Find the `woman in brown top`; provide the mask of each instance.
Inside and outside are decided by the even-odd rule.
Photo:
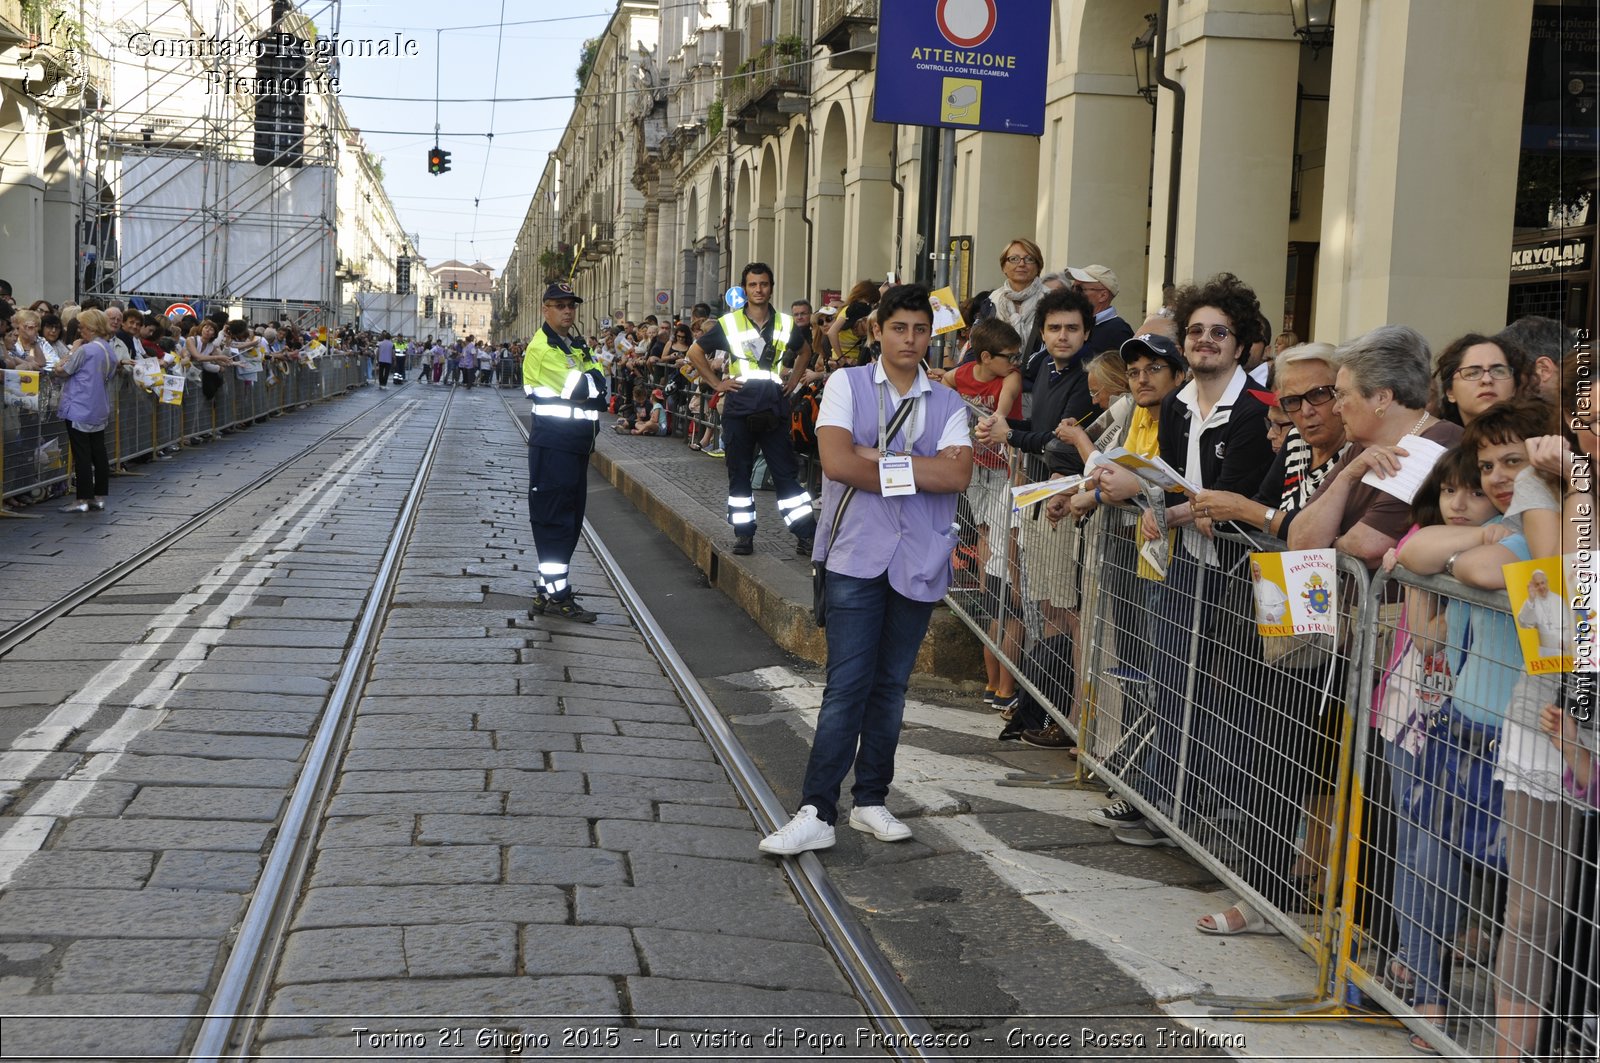
[[[1405,450],[1397,445],[1403,437],[1415,434],[1447,448],[1455,447],[1462,435],[1461,426],[1440,421],[1427,411],[1431,350],[1421,334],[1406,325],[1382,325],[1339,348],[1333,412],[1343,420],[1347,437],[1355,444],[1290,526],[1287,543],[1292,551],[1334,547],[1361,560],[1373,570],[1410,526],[1410,502],[1361,481],[1371,471],[1384,478],[1398,472]]]

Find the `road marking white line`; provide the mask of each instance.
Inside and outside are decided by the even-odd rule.
[[[165,611],[150,630],[160,632],[154,640],[128,647],[117,661],[109,663],[90,685],[99,695],[92,703],[80,692],[45,719],[56,730],[69,726],[69,735],[101,707],[106,696],[128,682],[159,647],[182,631],[190,632],[178,655],[161,667],[130,702],[122,714],[89,745],[90,756],[67,778],[51,782],[40,790],[36,804],[49,809],[49,815],[26,815],[0,836],[0,888],[5,888],[28,854],[40,848],[56,820],[71,815],[93,791],[93,782],[105,777],[120,761],[128,743],[166,717],[165,706],[181,679],[205,659],[182,652],[190,647],[213,647],[231,625],[232,620],[259,595],[273,562],[255,561],[224,599],[202,617],[198,626],[181,627],[173,620],[203,605],[212,595],[185,595]],[[400,426],[409,406],[397,411],[377,427],[364,447],[348,452],[301,492],[214,570],[214,574],[233,573],[245,564],[244,555],[261,547],[299,512],[300,516],[280,540],[285,544],[298,543],[323,521],[348,490],[379,457]],[[0,800],[7,800],[27,779],[27,774],[12,775],[20,769],[34,770],[58,745],[46,750],[0,755]],[[41,832],[35,820],[47,824]]]

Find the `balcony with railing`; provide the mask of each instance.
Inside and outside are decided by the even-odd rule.
[[[865,50],[875,39],[879,13],[879,0],[819,0],[816,22],[815,43],[830,50],[828,65],[834,69],[870,69],[874,54]]]
[[[791,114],[804,111],[810,80],[809,48],[800,37],[784,37],[763,44],[737,67],[726,81],[725,113],[729,123],[751,128],[768,129],[780,124]]]

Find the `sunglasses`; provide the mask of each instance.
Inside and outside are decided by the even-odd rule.
[[[1299,411],[1304,403],[1308,403],[1313,407],[1325,405],[1335,398],[1335,388],[1331,386],[1320,386],[1300,395],[1279,396],[1278,405],[1284,412],[1292,414]]]
[[[1186,336],[1193,339],[1199,339],[1209,334],[1211,339],[1220,342],[1235,334],[1234,330],[1224,325],[1208,325],[1198,324],[1189,325],[1185,331]]]

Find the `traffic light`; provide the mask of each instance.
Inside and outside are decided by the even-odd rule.
[[[459,291],[459,280],[451,280],[449,283],[449,289],[452,291]]]
[[[450,152],[443,150],[436,145],[430,149],[428,156],[428,172],[433,175],[442,175],[450,170]]]

